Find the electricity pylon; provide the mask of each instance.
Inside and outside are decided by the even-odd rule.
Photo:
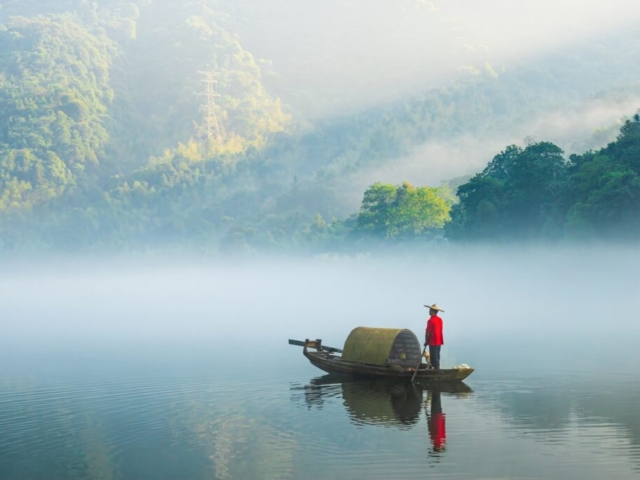
[[[207,140],[216,142],[220,148],[222,145],[222,137],[217,117],[217,107],[215,99],[220,96],[215,90],[215,86],[217,82],[218,73],[211,71],[203,71],[198,72],[204,75],[204,79],[202,81],[205,86],[204,92],[202,94],[205,100],[201,107],[206,130]]]

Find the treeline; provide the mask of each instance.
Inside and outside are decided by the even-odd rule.
[[[447,183],[439,188],[375,183],[364,194],[359,210],[346,218],[327,218],[318,213],[311,219],[291,219],[263,213],[272,206],[260,206],[264,211],[254,213],[263,221],[243,225],[219,213],[231,209],[221,198],[226,198],[240,211],[250,210],[255,203],[243,203],[251,194],[238,194],[238,185],[228,185],[222,178],[243,174],[233,169],[251,164],[251,157],[239,162],[205,162],[200,169],[186,169],[180,183],[170,184],[171,175],[156,178],[158,171],[146,170],[134,175],[132,184],[116,182],[96,207],[71,211],[65,216],[50,210],[44,231],[71,249],[83,248],[86,238],[98,239],[94,245],[99,248],[129,248],[133,245],[206,245],[225,254],[250,255],[257,252],[360,252],[373,248],[400,245],[427,245],[434,242],[489,242],[585,240],[607,240],[636,241],[640,239],[640,114],[622,124],[617,140],[602,149],[566,157],[559,147],[549,142],[535,142],[522,147],[511,145],[494,157],[483,171],[461,184],[454,193]],[[19,225],[21,234],[33,227],[34,238],[41,238],[42,224],[36,228],[27,222]],[[298,201],[295,182],[286,199],[292,205]],[[216,199],[201,203],[208,193],[217,191]],[[221,237],[211,233],[225,231]]]
[[[622,125],[616,140],[603,148],[567,158],[559,147],[549,142],[532,142],[523,147],[511,145],[494,157],[483,171],[461,184],[454,195],[448,183],[439,188],[416,187],[407,182],[397,185],[377,183],[366,190],[359,210],[347,219],[326,222],[320,214],[297,235],[297,244],[322,250],[353,251],[391,245],[422,245],[445,240],[453,242],[544,242],[597,240],[640,241],[640,115],[636,114]],[[235,237],[226,243],[227,248],[232,244],[244,251],[250,251],[256,234],[248,236],[236,230]]]
[[[452,222],[447,225],[448,238],[459,240],[492,240],[501,239],[524,240],[571,238],[640,239],[640,117],[637,113],[632,120],[627,120],[622,127],[616,141],[597,151],[589,151],[581,155],[571,155],[568,160],[564,158],[562,150],[551,143],[543,142],[530,144],[523,148],[512,145],[496,156],[484,170],[458,189],[459,203],[452,209]]]
[[[351,230],[359,239],[368,236],[387,242],[426,240],[442,237],[455,242],[516,242],[578,240],[605,240],[640,241],[640,115],[636,114],[622,125],[617,139],[604,148],[567,158],[559,147],[549,142],[532,142],[523,147],[511,145],[494,157],[482,172],[472,177],[457,188],[457,198],[450,195],[446,185],[441,189],[416,188],[407,183],[398,187],[378,183],[367,190]]]

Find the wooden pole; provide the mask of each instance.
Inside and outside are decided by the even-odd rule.
[[[426,350],[426,344],[424,347],[418,363],[415,370],[411,380],[412,384],[418,372],[419,367],[422,363],[422,359]]]

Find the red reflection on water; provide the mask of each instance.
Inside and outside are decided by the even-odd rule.
[[[441,393],[438,391],[429,391],[427,402],[430,403],[430,411],[427,415],[429,434],[434,452],[440,452],[445,450],[446,446],[446,415],[442,412],[441,401]]]

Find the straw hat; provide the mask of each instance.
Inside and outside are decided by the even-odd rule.
[[[424,307],[428,308],[431,310],[435,310],[439,312],[443,312],[444,314],[444,310],[441,309],[438,305],[434,303],[433,305],[424,305]]]

